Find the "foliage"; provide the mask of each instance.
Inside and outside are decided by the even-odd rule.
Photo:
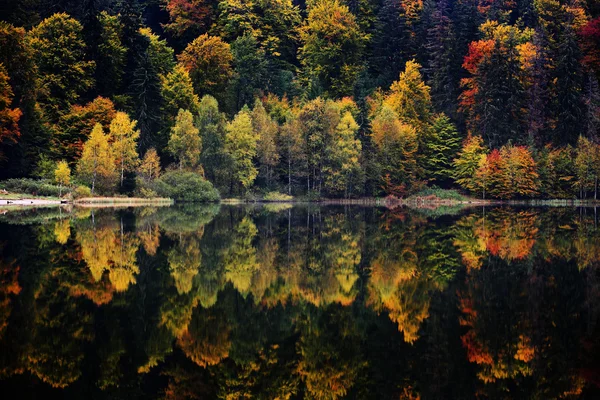
[[[464,142],[461,150],[458,155],[458,157],[453,160],[454,168],[454,176],[456,183],[466,190],[477,193],[478,185],[475,179],[475,174],[480,165],[481,160],[486,154],[486,149],[483,144],[483,139],[479,136],[470,136]]]
[[[253,129],[252,122],[252,117],[248,111],[242,109],[226,127],[226,132],[224,148],[226,153],[232,162],[232,168],[231,187],[240,185],[245,191],[251,186],[258,174],[258,171],[251,160],[256,156],[258,139]]]
[[[76,199],[91,197],[92,196],[92,192],[90,188],[86,186],[81,185],[76,187],[73,191],[73,197]]]
[[[84,145],[82,155],[77,164],[77,175],[80,180],[90,185],[92,196],[95,192],[96,187],[105,192],[110,192],[114,187],[116,183],[117,175],[115,168],[115,157],[112,149],[109,144],[108,137],[103,131],[102,127],[99,123],[94,126],[89,138]]]
[[[4,181],[0,181],[0,188],[13,193],[20,193],[41,196],[54,196],[59,197],[61,193],[61,187],[53,184],[51,180],[40,180],[24,178],[18,179],[9,179]]]
[[[178,171],[171,171],[164,174],[156,180],[153,186],[157,194],[162,197],[169,198],[179,201],[196,202],[214,202],[219,200],[219,194],[212,184],[194,172]]]
[[[295,198],[294,197],[287,194],[276,192],[267,192],[263,197],[263,201],[272,202],[287,202],[291,201]]]
[[[55,181],[61,189],[61,191],[59,191],[59,195],[62,195],[62,186],[68,186],[71,182],[71,171],[69,167],[67,162],[63,160],[57,163],[56,171],[54,172],[55,176]]]
[[[138,121],[132,121],[126,113],[121,112],[117,112],[114,119],[110,122],[109,141],[111,142],[112,152],[115,158],[115,165],[120,172],[120,185],[123,186],[125,172],[130,172],[135,171],[139,161],[139,157],[137,151],[137,140],[141,132],[135,129]]]
[[[193,169],[197,168],[199,162],[202,145],[201,138],[199,134],[199,130],[194,126],[192,114],[186,110],[180,109],[176,119],[175,124],[171,130],[171,134],[168,146],[169,152],[178,159],[178,166],[179,170],[185,169]]]

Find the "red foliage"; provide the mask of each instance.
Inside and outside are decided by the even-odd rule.
[[[581,47],[584,53],[583,64],[600,75],[600,16],[588,22],[579,32]]]
[[[188,30],[200,27],[204,27],[208,18],[210,17],[212,11],[210,6],[206,0],[170,0],[167,2],[166,9],[170,16],[170,23],[165,25],[167,29],[180,36],[184,34]]]
[[[20,132],[18,123],[22,114],[21,110],[18,108],[11,109],[13,94],[12,89],[9,83],[9,78],[2,64],[0,64],[0,143],[7,141],[16,142],[16,139],[20,136]]]

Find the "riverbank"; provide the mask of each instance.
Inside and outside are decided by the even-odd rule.
[[[118,206],[126,207],[131,206],[163,205],[162,206],[175,204],[172,199],[162,198],[142,198],[120,197],[92,197],[73,200],[56,198],[13,194],[5,194],[0,197],[0,205],[5,206],[40,206],[63,205],[74,205],[83,207]]]

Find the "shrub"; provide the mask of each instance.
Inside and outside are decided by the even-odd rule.
[[[59,197],[61,189],[58,185],[53,184],[47,180],[40,180],[24,178],[18,179],[10,179],[0,182],[0,188],[14,193],[21,193],[42,196],[50,196]]]
[[[194,172],[176,171],[171,171],[166,173],[156,180],[154,184],[154,190],[159,196],[173,199],[178,201],[197,202],[217,202],[220,198],[218,191],[214,188],[212,184],[201,176]]]
[[[78,199],[87,197],[91,197],[91,190],[89,187],[81,185],[82,186],[78,186],[73,192],[74,199]]]
[[[416,193],[410,197],[427,197],[434,196],[439,199],[448,200],[454,200],[461,201],[465,200],[465,197],[455,190],[451,189],[442,189],[434,185],[430,187],[423,189]]]
[[[271,202],[286,202],[291,201],[295,198],[294,197],[290,195],[278,192],[268,192],[263,198],[264,201]]]

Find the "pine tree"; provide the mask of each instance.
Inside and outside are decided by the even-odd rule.
[[[422,149],[424,163],[425,175],[429,180],[437,184],[442,185],[448,184],[453,176],[453,161],[456,157],[461,146],[461,140],[459,132],[449,118],[444,114],[440,114],[435,117],[426,140]]]

